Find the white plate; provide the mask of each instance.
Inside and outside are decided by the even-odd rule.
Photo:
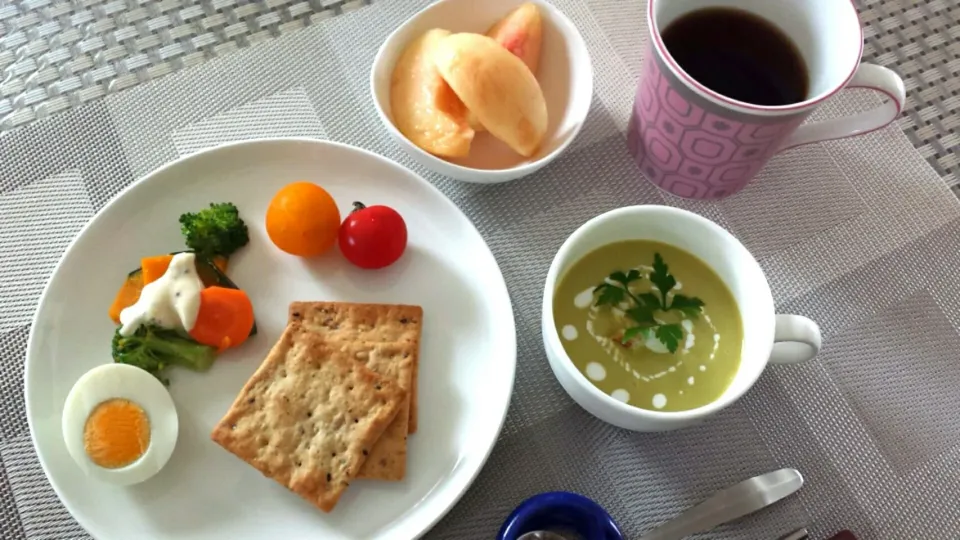
[[[494,257],[471,222],[432,185],[401,166],[369,152],[330,142],[289,139],[238,143],[191,156],[160,169],[121,193],[86,226],[64,255],[42,297],[30,336],[26,365],[26,408],[34,444],[51,484],[74,517],[97,539],[315,538],[332,539],[414,538],[427,530],[454,505],[484,465],[502,427],[513,386],[516,360],[515,322],[506,286]],[[425,309],[419,376],[419,430],[409,438],[407,478],[400,483],[355,481],[332,513],[325,514],[213,443],[208,435],[284,328],[288,303],[294,299],[419,304]],[[172,371],[170,389],[180,417],[180,437],[170,462],[157,476],[138,486],[119,488],[88,479],[69,457],[61,436],[60,419],[65,397],[75,381],[90,368],[110,361],[110,341],[114,327],[106,312],[127,272],[137,267],[140,257],[184,248],[177,221],[180,214],[220,201],[235,202],[250,229],[250,244],[231,259],[229,274],[253,299],[259,334],[219,359],[207,374]],[[394,266],[376,272],[355,269],[336,251],[310,262],[282,253],[269,240],[263,226],[266,207],[276,191],[289,182],[306,179],[320,184],[334,196],[345,216],[353,201],[393,206],[405,218],[410,236],[407,252]]]

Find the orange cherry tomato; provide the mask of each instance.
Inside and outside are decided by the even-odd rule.
[[[269,204],[266,214],[266,230],[272,242],[280,249],[290,254],[306,257],[319,255],[330,249],[337,240],[340,223],[340,214],[336,203],[327,191],[315,184],[308,182],[294,182],[280,189]]]

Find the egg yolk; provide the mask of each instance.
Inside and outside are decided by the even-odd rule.
[[[150,441],[150,426],[148,417],[142,408],[129,400],[117,398],[106,401],[96,406],[86,421],[84,429],[84,443],[85,451],[94,463],[103,468],[118,468],[126,466],[140,458],[146,451]]]

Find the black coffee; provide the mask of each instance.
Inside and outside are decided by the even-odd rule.
[[[778,106],[805,101],[808,90],[808,71],[800,52],[792,40],[773,24],[758,16],[738,9],[728,8],[706,8],[687,13],[670,24],[661,34],[668,52],[685,72],[702,84],[712,90],[735,100],[763,106]]]

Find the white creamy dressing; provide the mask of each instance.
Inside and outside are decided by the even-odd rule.
[[[200,306],[200,293],[204,286],[197,273],[195,263],[195,253],[180,253],[174,255],[166,272],[157,280],[144,286],[137,302],[120,312],[121,335],[128,336],[137,331],[141,325],[151,323],[167,329],[179,329],[189,332],[195,324]]]

